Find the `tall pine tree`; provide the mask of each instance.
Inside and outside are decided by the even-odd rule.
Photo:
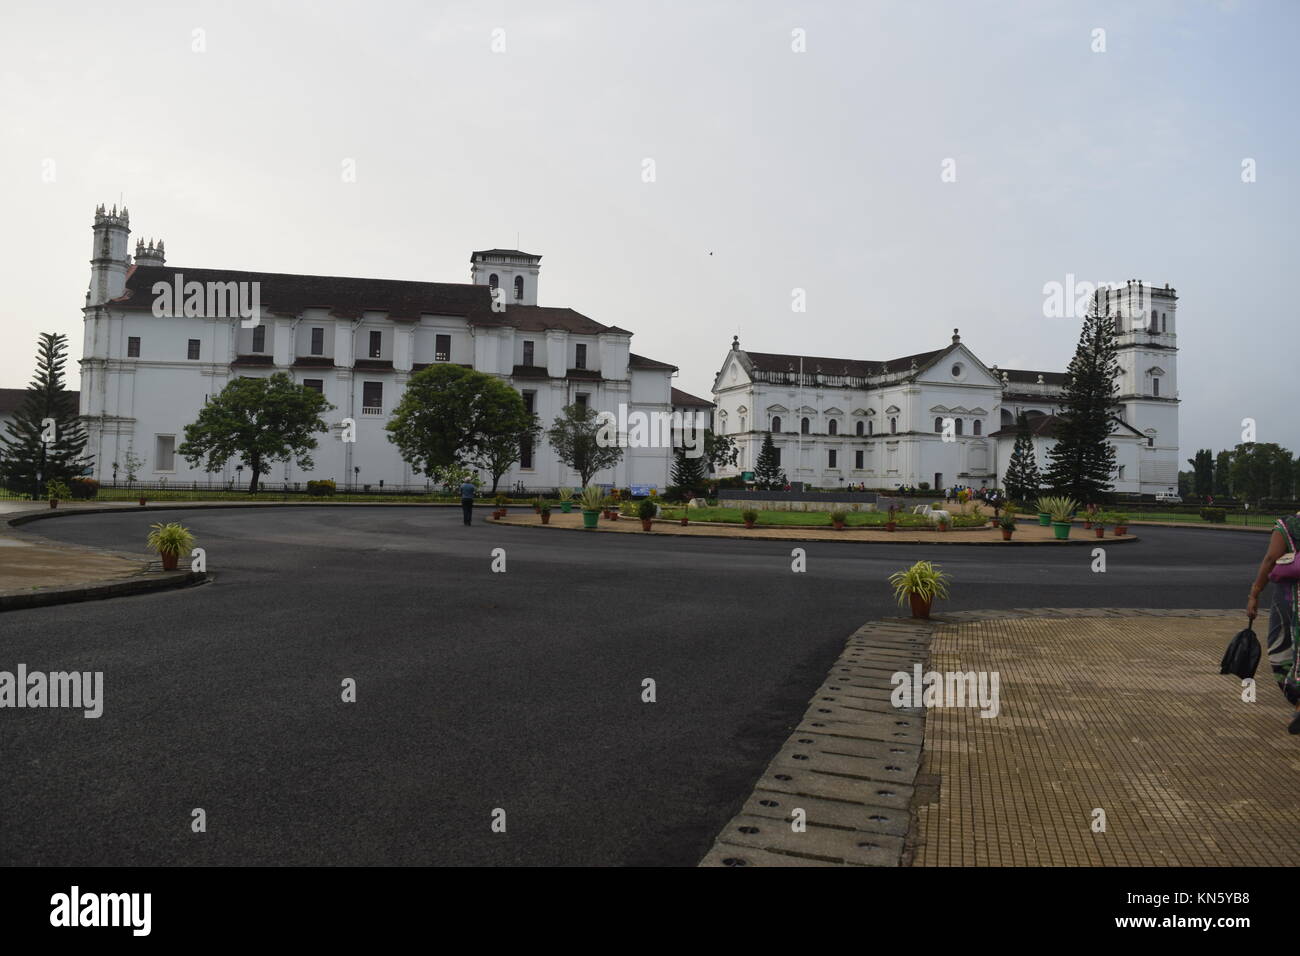
[[[1035,453],[1032,436],[1026,415],[1022,411],[1017,418],[1017,434],[1013,450],[1004,478],[1004,482],[1008,496],[1015,501],[1024,502],[1031,502],[1037,498],[1042,484]]]
[[[694,494],[699,492],[703,486],[707,477],[706,468],[706,459],[702,457],[691,457],[687,456],[684,449],[677,449],[674,454],[674,461],[671,474],[672,483],[677,486],[682,494],[690,493]]]
[[[757,487],[761,490],[774,490],[783,488],[787,481],[779,462],[779,455],[769,430],[765,436],[755,467],[755,480]]]
[[[38,340],[36,372],[19,408],[6,428],[7,436],[0,436],[0,473],[6,486],[12,491],[44,496],[46,484],[51,481],[67,482],[85,471],[91,460],[82,456],[88,437],[80,419],[76,400],[65,387],[65,375],[67,339],[63,334],[42,333]]]
[[[1056,493],[1070,496],[1082,503],[1101,503],[1111,490],[1116,457],[1115,449],[1108,439],[1113,430],[1119,368],[1113,319],[1102,314],[1095,302],[1084,322],[1075,355],[1069,366],[1067,391],[1058,416],[1055,445],[1048,453],[1049,463],[1044,480]]]

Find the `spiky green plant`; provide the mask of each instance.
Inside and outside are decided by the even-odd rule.
[[[895,596],[900,606],[905,606],[910,595],[914,594],[925,600],[946,599],[949,593],[947,583],[950,579],[948,575],[929,561],[918,561],[909,568],[893,573],[889,579],[894,588]]]
[[[600,487],[592,485],[584,488],[580,494],[579,498],[582,510],[587,511],[600,511],[604,506],[606,496],[604,492]]]
[[[179,555],[189,553],[193,547],[195,540],[193,535],[189,530],[178,523],[154,523],[146,541],[149,548],[161,554],[166,553]]]

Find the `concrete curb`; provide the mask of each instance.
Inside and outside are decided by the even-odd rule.
[[[201,583],[207,579],[206,573],[179,570],[172,572],[142,572],[122,580],[98,583],[92,583],[18,593],[0,594],[0,612],[21,609],[97,600],[189,586]]]
[[[1242,611],[1213,609],[1020,608],[950,612],[924,621],[897,617],[868,622],[851,635],[798,725],[759,778],[738,814],[723,828],[698,866],[910,866],[915,854],[919,808],[938,800],[941,780],[927,772],[926,708],[896,708],[891,704],[892,674],[919,665],[929,670],[932,638],[942,627],[969,622],[1021,618],[1146,617],[1241,617]],[[804,830],[795,830],[796,811],[803,811]]]
[[[897,540],[845,537],[826,538],[791,535],[767,535],[751,537],[737,534],[692,534],[676,530],[656,530],[649,532],[627,532],[608,530],[611,534],[651,534],[661,536],[737,540],[843,544],[915,545],[1022,547],[1046,546],[1095,546],[1099,543],[1110,544],[1136,542],[1142,540],[1131,533],[1121,537],[1095,538],[1074,538],[1031,541],[975,540],[950,540],[946,538],[911,540],[904,538]],[[604,528],[591,529],[536,523],[519,523],[503,520],[488,518],[485,523],[506,527],[532,528],[573,532],[594,531],[605,532]],[[677,522],[667,519],[654,519],[655,525],[662,524],[668,528],[681,527]],[[733,524],[700,522],[699,526],[734,528]],[[972,532],[989,529],[961,529]],[[834,533],[850,535],[852,531]],[[946,534],[956,535],[962,532],[954,531]]]

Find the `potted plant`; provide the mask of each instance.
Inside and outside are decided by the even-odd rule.
[[[657,510],[655,503],[649,498],[645,498],[640,501],[637,507],[637,514],[641,521],[643,531],[650,531],[652,527],[652,521],[656,514]]]
[[[745,509],[741,515],[745,528],[750,529],[754,528],[759,513],[753,509]]]
[[[571,513],[573,503],[572,499],[580,494],[579,490],[575,489],[562,495],[560,500],[562,513],[566,514]]]
[[[507,513],[507,497],[500,493],[495,496],[494,501],[496,508],[493,513],[493,517],[497,519],[503,518]]]
[[[888,510],[887,519],[885,525],[885,529],[889,532],[894,532],[897,526],[896,521],[897,506],[891,504]]]
[[[844,530],[846,519],[846,512],[844,508],[837,506],[831,510],[830,515],[832,524],[835,530],[840,531]]]
[[[1105,525],[1112,522],[1111,515],[1106,512],[1097,511],[1091,514],[1091,523],[1096,538],[1104,538]]]
[[[1046,497],[1041,497],[1036,501],[1037,514],[1040,526],[1047,527],[1051,525],[1051,512],[1049,504],[1051,499]]]
[[[1118,513],[1112,513],[1111,520],[1115,526],[1115,536],[1121,536],[1127,533],[1127,525],[1129,518],[1128,514]]]
[[[603,506],[604,498],[602,490],[595,486],[588,486],[581,492],[579,501],[583,516],[583,526],[587,529],[593,529],[597,527],[597,523]]]
[[[1016,521],[1013,509],[1008,508],[1004,510],[999,520],[999,526],[1001,530],[1003,540],[1010,541],[1016,528]]]
[[[542,508],[543,500],[540,495],[533,500],[532,506],[535,513],[540,514]]]
[[[690,505],[689,499],[683,506],[680,521],[681,526],[687,526],[689,522],[689,517],[688,517]]]
[[[1052,497],[1045,499],[1040,499],[1040,505],[1046,501],[1051,519],[1051,524],[1056,539],[1068,539],[1073,516],[1079,504],[1074,499],[1066,497]]]
[[[551,507],[549,503],[542,503],[538,508],[538,513],[543,525],[549,524],[551,513]]]
[[[953,519],[951,513],[941,510],[934,513],[936,529],[940,532],[947,532],[951,530]]]
[[[178,523],[154,523],[147,539],[147,547],[159,553],[164,571],[176,570],[180,554],[190,552],[194,544],[194,537],[190,531]]]
[[[51,509],[56,509],[60,499],[66,499],[71,497],[71,491],[67,484],[61,481],[55,480],[47,481],[46,491]]]
[[[948,598],[948,576],[929,561],[919,561],[907,569],[896,572],[890,576],[889,581],[893,585],[896,598],[901,608],[906,601],[910,603],[913,618],[928,619],[934,598]]]

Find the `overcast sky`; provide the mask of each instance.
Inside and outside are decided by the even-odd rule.
[[[633,351],[681,366],[678,386],[706,397],[734,333],[746,348],[879,360],[947,345],[953,328],[986,364],[1064,370],[1076,341],[1076,322],[1043,316],[1045,282],[1145,280],[1178,289],[1182,456],[1236,444],[1244,416],[1258,420],[1258,437],[1300,451],[1295,399],[1300,344],[1291,283],[1297,280],[1296,2],[767,2],[197,3],[7,3],[0,18],[4,299],[0,311],[0,386],[26,385],[38,332],[66,331],[78,359],[94,206],[126,200],[135,238],[164,237],[170,266],[466,282],[472,249],[515,246],[543,256],[538,299],[634,331]],[[807,312],[791,312],[794,288],[806,289]],[[1243,182],[1243,160],[1254,160],[1256,182]],[[957,181],[942,181],[949,158]]]

